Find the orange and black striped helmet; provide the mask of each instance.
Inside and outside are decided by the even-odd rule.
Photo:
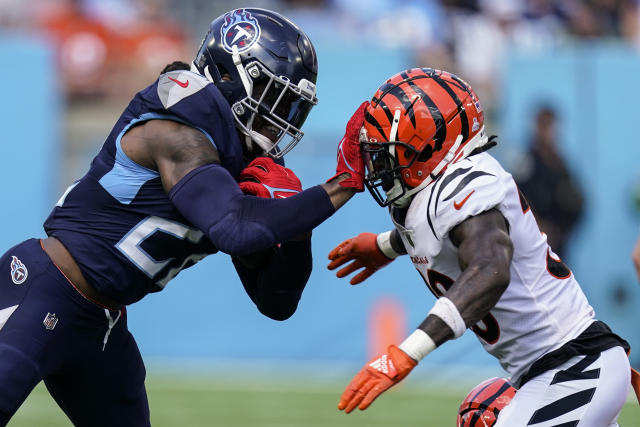
[[[506,378],[492,378],[484,381],[475,387],[467,396],[460,406],[457,421],[457,427],[489,427],[494,426],[501,410],[508,405],[516,394],[516,390]]]
[[[483,111],[479,99],[468,83],[451,73],[428,68],[414,68],[398,73],[386,81],[375,93],[365,113],[364,130],[361,139],[367,170],[366,185],[378,203],[384,206],[393,203],[399,205],[408,203],[409,197],[432,181],[451,163],[469,155],[473,149],[486,143]]]

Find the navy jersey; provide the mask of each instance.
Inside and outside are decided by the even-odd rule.
[[[57,237],[73,256],[85,277],[98,291],[123,304],[129,304],[138,300],[148,293],[160,290],[181,270],[192,265],[216,249],[205,234],[194,227],[176,210],[163,188],[158,172],[141,166],[130,160],[121,148],[121,137],[133,126],[147,120],[162,119],[177,121],[198,129],[207,136],[220,155],[222,165],[236,179],[244,165],[241,144],[228,103],[213,84],[198,74],[187,71],[173,71],[160,76],[158,80],[135,96],[119,119],[84,177],[68,188],[44,224],[47,235]]]

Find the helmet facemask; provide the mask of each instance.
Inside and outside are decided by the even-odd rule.
[[[365,140],[360,142],[363,155],[365,167],[367,171],[364,182],[367,188],[377,203],[382,207],[397,203],[406,194],[409,188],[402,179],[402,175],[403,171],[411,166],[419,154],[415,148],[407,144],[400,142],[370,142]],[[413,156],[413,158],[407,165],[399,165],[397,157],[398,153],[397,146],[404,148],[404,156],[408,157]]]
[[[248,64],[239,71],[247,76],[245,87],[247,95],[236,102],[231,106],[233,115],[240,130],[246,137],[250,149],[254,142],[268,155],[274,158],[280,158],[290,151],[302,138],[304,134],[300,129],[312,108],[318,103],[315,93],[315,84],[305,79],[295,84],[284,76],[277,76],[272,73],[257,60]]]

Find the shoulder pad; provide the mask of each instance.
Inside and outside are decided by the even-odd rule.
[[[503,175],[508,175],[500,167],[494,167],[490,162],[478,162],[474,159],[466,159],[453,165],[436,182],[431,191],[428,214],[431,218],[436,234],[439,238],[445,235],[454,227],[468,218],[479,214],[495,207],[503,201],[506,195],[507,188],[503,180]]]
[[[186,70],[171,71],[161,75],[158,80],[157,91],[158,96],[165,109],[168,109],[183,99],[192,95],[212,83],[204,77],[196,73]]]

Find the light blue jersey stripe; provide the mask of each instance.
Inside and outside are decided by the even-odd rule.
[[[111,195],[123,204],[130,204],[136,196],[141,187],[148,181],[159,176],[158,172],[144,167],[131,160],[123,151],[121,145],[121,140],[124,134],[134,125],[148,120],[157,119],[170,120],[182,123],[191,126],[190,124],[173,116],[154,113],[147,113],[131,121],[121,132],[118,136],[115,142],[116,148],[116,156],[113,168],[99,180],[100,185]],[[210,135],[200,128],[195,128],[202,132],[217,150],[216,145]]]

